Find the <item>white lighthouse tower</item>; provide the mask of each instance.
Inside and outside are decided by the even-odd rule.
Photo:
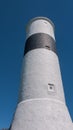
[[[73,126],[67,107],[65,101],[63,87],[60,70],[58,57],[56,49],[56,43],[54,33],[54,26],[52,22],[48,18],[42,17],[37,17],[33,19],[28,23],[26,31],[26,39],[24,55],[23,59],[22,76],[21,84],[20,89],[19,99],[18,103],[14,117],[10,130],[73,130]]]

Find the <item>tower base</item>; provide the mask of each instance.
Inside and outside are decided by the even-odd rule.
[[[66,105],[62,103],[62,102],[58,100],[55,100],[44,98],[40,99],[30,99],[23,101],[22,102],[18,104],[15,115],[12,125],[11,130],[73,130],[73,125],[68,112]]]

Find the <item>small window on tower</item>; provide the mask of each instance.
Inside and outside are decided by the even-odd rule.
[[[48,83],[48,92],[55,92],[55,85],[50,83]]]

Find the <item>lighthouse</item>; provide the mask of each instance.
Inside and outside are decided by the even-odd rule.
[[[31,20],[30,20],[26,28],[26,39],[22,67],[21,81],[20,90],[19,94],[18,103],[14,116],[11,126],[10,130],[73,130],[73,126],[72,121],[70,116],[66,105],[64,93],[63,86],[60,69],[58,56],[56,48],[56,43],[54,29],[54,25],[51,20],[45,17],[37,17]]]

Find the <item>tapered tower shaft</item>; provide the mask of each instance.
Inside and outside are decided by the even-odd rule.
[[[21,84],[18,105],[15,114],[11,129],[12,130],[72,130],[72,124],[71,119],[68,112],[65,102],[63,87],[61,75],[60,70],[58,57],[56,49],[56,43],[54,33],[54,26],[52,22],[47,18],[43,17],[39,17],[32,20],[31,20],[27,26],[26,33],[27,33],[26,38],[25,48],[23,61],[22,74],[22,79]]]

